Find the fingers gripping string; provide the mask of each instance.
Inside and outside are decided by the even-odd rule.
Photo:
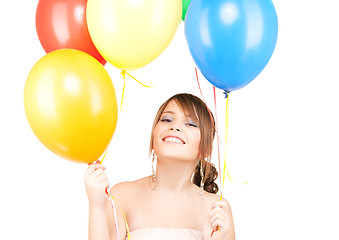
[[[220,236],[220,240],[222,240],[221,237],[220,229],[218,226],[217,231],[218,231]],[[216,231],[213,229],[210,237],[214,236],[213,235]]]
[[[121,240],[118,226],[117,214],[116,209],[116,203],[115,205],[114,200],[117,201],[114,197],[110,195],[107,189],[105,189],[105,192],[108,197],[110,197],[113,210],[114,214],[115,222],[115,226],[117,234],[117,238]],[[130,233],[129,228],[125,214],[122,208],[121,207],[121,211],[122,211],[125,223],[127,232],[128,240],[130,240]],[[102,164],[103,161],[107,153],[108,149],[108,146],[101,161],[99,160],[90,163],[87,165],[90,165],[94,163],[98,163]]]

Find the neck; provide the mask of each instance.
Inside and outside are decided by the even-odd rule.
[[[174,196],[182,194],[187,192],[192,186],[191,178],[196,166],[197,162],[195,161],[186,162],[184,161],[169,159],[161,159],[163,160],[158,159],[157,163],[156,172],[156,185],[155,187],[157,191],[165,192]]]

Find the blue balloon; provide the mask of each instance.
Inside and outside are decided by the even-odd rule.
[[[275,9],[271,0],[192,0],[186,14],[185,23],[185,34],[191,54],[196,64],[205,78],[215,86],[228,92],[244,87],[249,83],[261,72],[268,62],[272,55],[276,44],[278,32],[278,21]]]

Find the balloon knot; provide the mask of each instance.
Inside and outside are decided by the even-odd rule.
[[[224,92],[225,98],[227,99],[229,95],[229,92],[225,91]]]
[[[126,71],[124,69],[121,73],[121,74],[125,80]]]

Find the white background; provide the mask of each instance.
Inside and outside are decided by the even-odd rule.
[[[230,94],[230,116],[227,160],[229,170],[234,182],[226,178],[224,194],[231,204],[234,217],[237,239],[285,240],[315,239],[338,240],[339,212],[338,202],[339,168],[339,126],[338,102],[339,58],[339,20],[337,0],[283,0],[274,2],[279,20],[279,34],[276,49],[271,60],[265,69],[251,84]],[[23,102],[23,90],[28,73],[35,63],[45,54],[38,39],[35,28],[35,12],[38,0],[3,1],[0,10],[1,37],[0,122],[0,157],[1,161],[0,188],[0,239],[87,239],[87,199],[82,179],[87,166],[66,161],[53,154],[39,142],[31,130],[25,116]],[[174,93],[187,92],[200,96],[196,81],[193,61],[190,56],[184,34],[184,26],[182,22],[174,39],[162,55],[144,68],[130,73],[141,81],[155,88],[146,89],[128,77],[124,104],[117,128],[104,162],[112,185],[121,181],[133,180],[151,174],[151,164],[147,154],[152,120],[160,104]],[[118,103],[121,99],[122,79],[119,70],[107,64],[107,69],[116,88]],[[222,92],[217,90],[218,113],[220,133],[223,137],[225,102]],[[214,109],[211,85],[200,75],[204,95],[210,108]],[[245,181],[250,181],[245,185],[241,185]]]

